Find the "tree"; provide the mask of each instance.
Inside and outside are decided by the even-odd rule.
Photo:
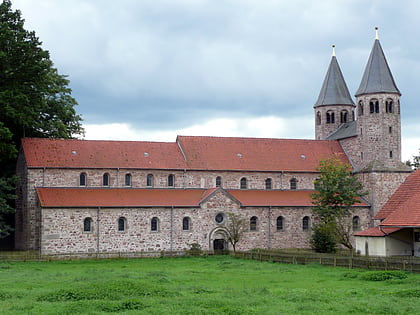
[[[408,160],[404,163],[408,166],[412,167],[412,169],[417,170],[420,166],[420,155],[416,156],[414,156],[413,155],[412,160]],[[419,151],[420,153],[420,150]]]
[[[312,247],[318,251],[330,251],[332,246],[331,242],[335,242],[335,244],[341,244],[350,249],[353,247],[350,241],[351,229],[351,221],[349,217],[351,213],[351,207],[355,204],[360,202],[360,197],[367,194],[363,191],[363,186],[356,176],[353,176],[350,165],[346,164],[335,158],[322,160],[317,170],[320,171],[320,176],[315,182],[316,192],[311,195],[314,206],[312,210],[314,215],[320,221],[314,227],[311,241]]]
[[[241,215],[232,213],[228,213],[228,220],[225,226],[225,228],[227,232],[227,240],[232,246],[235,253],[236,251],[236,244],[242,239],[243,235],[247,228],[247,221]]]
[[[13,209],[13,186],[17,153],[20,145],[21,138],[28,137],[70,138],[83,135],[83,129],[81,123],[81,117],[77,115],[74,108],[77,104],[76,100],[71,96],[71,90],[68,86],[69,82],[65,76],[58,73],[49,57],[48,51],[42,49],[41,43],[34,33],[24,29],[24,21],[19,10],[13,11],[10,0],[3,0],[0,6],[0,145],[0,160],[2,164],[0,171],[0,226],[4,226],[0,232],[0,238],[6,228],[2,218],[4,212],[9,212],[11,206]]]

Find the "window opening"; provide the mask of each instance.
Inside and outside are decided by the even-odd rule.
[[[247,180],[244,176],[244,178],[241,178],[240,183],[240,189],[247,189]]]
[[[93,224],[92,226],[93,220],[90,218],[85,218],[84,221],[83,225],[84,227],[84,232],[92,232],[93,228]]]
[[[296,178],[292,178],[290,181],[290,189],[292,190],[296,190],[297,188],[297,182]]]
[[[87,177],[86,173],[81,173],[80,175],[79,182],[80,186],[86,186],[87,184]]]
[[[125,186],[131,186],[131,174],[126,174],[125,177]]]
[[[109,186],[110,181],[110,177],[109,173],[105,173],[104,175],[103,173],[103,186]]]
[[[222,180],[221,176],[217,176],[216,179],[216,187],[221,187],[222,185]]]
[[[190,230],[190,218],[188,217],[184,217],[182,223],[182,228],[185,232],[186,231]]]
[[[280,217],[277,217],[276,228],[277,226],[277,231],[283,230],[283,224],[284,218],[282,216],[278,216]]]
[[[172,174],[171,173],[168,177],[168,186],[170,187],[174,187],[174,175]]]
[[[257,229],[257,220],[258,220],[256,216],[252,216],[250,219],[250,230],[252,231],[256,231]]]
[[[147,176],[146,185],[148,187],[153,187],[154,183],[154,178],[152,174],[148,174]]]
[[[308,216],[305,216],[302,220],[302,227],[303,231],[308,231],[310,227],[310,220]]]
[[[354,231],[356,231],[360,229],[360,220],[359,216],[354,216],[352,220],[352,226]]]
[[[158,219],[157,217],[153,217],[151,220],[151,231],[158,231]]]
[[[120,217],[118,220],[118,231],[120,232],[124,232],[126,228],[126,219],[124,217]]]
[[[271,190],[272,188],[272,180],[271,178],[267,178],[265,181],[265,187],[267,190]]]

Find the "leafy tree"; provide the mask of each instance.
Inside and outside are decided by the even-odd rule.
[[[228,235],[227,236],[227,240],[232,246],[235,253],[236,251],[236,244],[242,239],[243,235],[247,228],[247,221],[241,215],[232,213],[228,213],[228,220],[225,226]]]
[[[420,166],[420,155],[416,156],[414,156],[413,155],[412,160],[408,160],[404,163],[408,166],[412,167],[412,169],[417,170]]]
[[[352,245],[350,241],[351,229],[351,221],[349,217],[351,213],[351,207],[355,204],[360,202],[359,198],[367,194],[363,190],[363,186],[359,181],[357,177],[353,176],[350,165],[346,164],[335,158],[322,160],[318,169],[320,176],[315,182],[316,192],[311,195],[314,206],[312,210],[314,215],[319,219],[319,223],[314,225],[311,243],[313,248],[319,251],[330,251],[331,241],[351,249]]]
[[[48,51],[42,49],[41,43],[34,33],[24,29],[24,21],[19,10],[13,11],[11,0],[3,0],[0,4],[0,143],[0,161],[2,165],[0,172],[0,226],[4,225],[2,213],[10,211],[11,206],[13,209],[12,196],[17,151],[22,137],[72,138],[83,134],[80,116],[76,112],[74,108],[77,104],[76,100],[71,96],[71,90],[68,86],[69,82],[65,76],[58,73],[49,57]],[[5,234],[0,232],[0,236]]]

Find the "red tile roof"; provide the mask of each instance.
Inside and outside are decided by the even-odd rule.
[[[143,189],[121,188],[37,188],[38,197],[42,207],[150,207],[154,206],[161,207],[187,207],[198,206],[209,198],[219,190],[224,192],[234,200],[238,201],[242,206],[312,206],[310,195],[314,191],[282,191],[274,190],[270,191],[256,190],[230,190],[226,191],[220,188],[204,189]]]
[[[315,171],[319,164],[320,159],[334,156],[340,159],[344,162],[349,162],[341,146],[338,141],[328,140],[265,139],[264,138],[214,137],[183,136],[178,136],[177,141],[181,146],[186,157],[188,165],[190,169],[206,170],[239,170],[282,171]]]
[[[25,155],[26,161],[29,167],[55,167],[78,168],[133,168],[156,169],[185,169],[186,165],[179,148],[176,143],[153,142],[129,141],[107,141],[85,140],[66,140],[54,139],[26,138],[22,140],[22,147]]]
[[[176,189],[142,189],[120,188],[38,188],[37,191],[39,200],[42,207],[139,207],[166,206],[186,207],[197,206],[207,191],[203,189],[174,190]]]
[[[369,229],[352,234],[355,236],[380,237],[383,237],[398,231],[402,229],[403,228],[398,228],[380,227],[382,228],[376,227],[374,227]]]
[[[335,156],[345,162],[349,162],[338,141],[332,140],[306,140],[242,138],[206,137],[195,137],[179,136],[175,143],[128,141],[105,141],[42,139],[28,138],[22,140],[22,145],[28,167],[102,168],[129,168],[152,169],[225,170],[238,171],[282,171],[311,172],[316,171],[320,159]]]
[[[375,217],[375,219],[384,219],[380,224],[382,226],[407,227],[416,227],[420,226],[420,170],[415,171],[417,172],[412,173],[396,191],[378,213]]]

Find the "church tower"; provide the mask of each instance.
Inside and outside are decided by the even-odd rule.
[[[357,115],[357,130],[360,148],[359,156],[353,159],[358,168],[362,168],[373,162],[378,162],[387,168],[394,168],[401,165],[401,143],[400,92],[396,85],[378,38],[378,30],[376,27],[376,36],[372,50],[370,55],[359,87],[356,93]]]
[[[333,51],[331,61],[326,75],[317,101],[314,106],[315,114],[315,139],[320,140],[325,139],[342,124],[355,120],[354,113],[355,105],[351,97],[346,84],[335,54],[335,47],[333,44]]]

